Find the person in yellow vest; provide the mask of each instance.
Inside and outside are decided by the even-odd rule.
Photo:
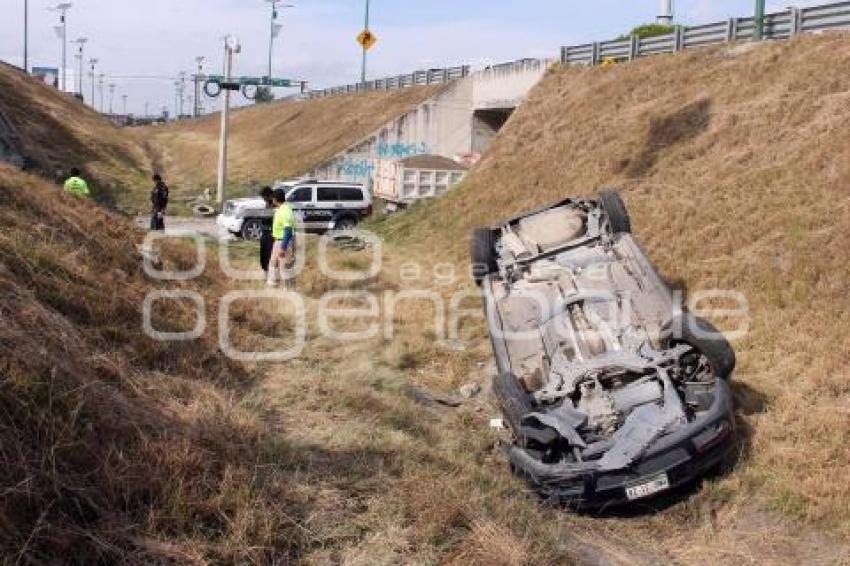
[[[64,182],[64,190],[69,193],[79,197],[89,197],[90,193],[87,182],[81,177],[81,172],[76,168],[72,168],[70,172],[70,177]]]
[[[275,190],[273,198],[274,204],[277,208],[274,217],[272,227],[272,237],[274,241],[271,264],[268,274],[268,286],[277,288],[279,279],[283,281],[285,286],[294,288],[294,278],[289,276],[287,272],[293,263],[295,251],[295,238],[296,216],[293,208],[286,200],[285,190]]]

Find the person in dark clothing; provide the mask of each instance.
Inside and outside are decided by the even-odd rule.
[[[158,174],[154,174],[153,179],[155,185],[151,193],[152,212],[150,226],[150,230],[165,231],[164,218],[168,203],[169,197],[169,187],[163,182],[162,177]]]
[[[274,245],[274,239],[272,235],[272,228],[271,223],[264,223],[260,243],[260,263],[263,270],[267,275]],[[270,209],[275,208],[273,197],[273,191],[271,187],[265,186],[261,192],[261,196],[265,202],[266,208]]]

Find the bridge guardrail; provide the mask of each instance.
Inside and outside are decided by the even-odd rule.
[[[308,92],[308,98],[321,98],[354,92],[385,90],[393,90],[417,86],[447,83],[468,76],[470,72],[470,66],[460,66],[440,69],[421,70],[411,73],[378,79],[361,83],[357,83]]]
[[[561,47],[561,62],[565,64],[575,64],[596,65],[607,59],[630,60],[634,58],[735,41],[752,39],[755,34],[755,17],[741,17],[719,22],[690,26],[678,26],[673,33],[646,38],[633,37]],[[790,8],[786,11],[766,14],[763,23],[763,39],[788,39],[798,34],[845,28],[850,29],[850,0],[805,8]]]

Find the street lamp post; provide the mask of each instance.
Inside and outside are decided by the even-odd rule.
[[[100,61],[96,58],[91,58],[89,62],[91,67],[91,71],[89,75],[91,79],[91,107],[96,109],[95,90],[95,66]]]
[[[23,63],[24,71],[28,73],[29,72],[28,65],[28,19],[29,21],[28,13],[29,15],[28,6],[28,0],[24,0],[24,40]]]
[[[61,34],[62,46],[62,63],[61,82],[62,92],[66,91],[66,78],[67,72],[66,65],[67,27],[67,23],[66,18],[67,10],[71,8],[72,4],[68,2],[57,4],[57,5],[51,9],[60,13]]]
[[[224,76],[224,90],[222,98],[221,124],[220,135],[218,176],[217,181],[217,203],[222,206],[226,198],[227,164],[229,117],[230,96],[233,66],[233,55],[241,52],[241,44],[235,36],[228,35],[225,39]]]
[[[279,33],[281,27],[276,24],[278,13],[278,7],[282,8],[282,9],[295,7],[294,5],[288,4],[280,4],[281,0],[265,0],[271,4],[270,34],[268,64],[268,76],[270,81],[272,77],[273,57],[274,40]]]
[[[367,65],[367,48],[364,44],[362,54],[361,83],[365,85],[366,81]],[[370,0],[366,0],[365,11],[365,30],[369,30],[370,10]]]
[[[114,114],[114,105],[113,107],[114,100],[114,95],[116,87],[115,83],[108,84],[110,96],[109,101],[109,114],[112,115]]]
[[[87,43],[88,39],[84,37],[81,37],[74,41],[78,46],[78,51],[75,57],[79,59],[79,83],[77,91],[82,98],[83,80],[84,49],[84,45]]]
[[[105,76],[102,72],[98,76],[98,88],[100,99],[100,113],[103,114],[104,112],[104,84]]]
[[[195,77],[194,94],[195,98],[194,109],[194,115],[197,119],[201,114],[200,84],[203,73],[203,64],[205,60],[205,56],[199,56],[194,59],[198,66],[197,70],[197,74]]]

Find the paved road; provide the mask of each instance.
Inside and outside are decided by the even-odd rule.
[[[226,240],[233,239],[233,236],[218,227],[214,218],[174,217],[166,217],[165,222],[166,230],[166,234],[193,232],[216,239],[222,239]],[[135,224],[144,229],[148,229],[150,222],[149,216],[138,216],[135,220]]]

